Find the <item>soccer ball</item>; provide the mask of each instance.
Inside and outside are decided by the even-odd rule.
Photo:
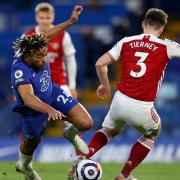
[[[95,161],[86,159],[87,160],[83,160],[79,162],[76,168],[76,178],[79,180],[100,180],[102,176],[102,169],[99,163]]]

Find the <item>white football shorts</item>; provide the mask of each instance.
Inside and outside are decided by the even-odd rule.
[[[125,95],[119,91],[117,91],[114,96],[108,113],[107,114],[102,125],[102,127],[116,130],[122,130],[126,124],[127,124],[133,127],[145,135],[151,134],[154,130],[157,130],[159,125],[161,121],[154,107],[154,103],[153,102],[149,102],[141,101],[131,98]]]

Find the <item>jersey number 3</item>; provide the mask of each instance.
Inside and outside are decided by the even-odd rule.
[[[137,61],[137,66],[138,64],[141,68],[142,69],[138,72],[134,72],[136,71],[131,70],[130,75],[133,77],[137,78],[141,77],[145,74],[146,70],[146,66],[144,62],[148,56],[149,54],[150,53],[140,52],[136,52],[134,56],[139,57],[141,58]]]

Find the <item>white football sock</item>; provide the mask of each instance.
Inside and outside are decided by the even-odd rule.
[[[26,166],[31,165],[33,157],[34,156],[29,156],[25,155],[20,152],[20,148],[19,151],[19,160],[21,164],[23,167],[28,167]]]

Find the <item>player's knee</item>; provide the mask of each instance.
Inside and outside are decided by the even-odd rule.
[[[104,127],[102,130],[107,136],[112,138],[120,134],[120,130],[116,130]]]
[[[161,129],[161,124],[159,124],[157,129],[154,129],[151,134],[150,133],[147,137],[151,139],[152,140],[156,140],[156,139],[160,133]]]
[[[28,147],[29,148],[35,149],[37,147],[41,140],[41,138],[34,138],[32,139],[26,139],[26,144]]]
[[[86,120],[83,126],[84,126],[84,129],[87,130],[91,129],[93,126],[93,122],[92,118],[88,117],[90,118],[86,119]]]
[[[89,117],[85,119],[84,120],[80,125],[79,123],[79,128],[83,131],[85,131],[91,129],[93,126],[93,121],[91,117]]]

